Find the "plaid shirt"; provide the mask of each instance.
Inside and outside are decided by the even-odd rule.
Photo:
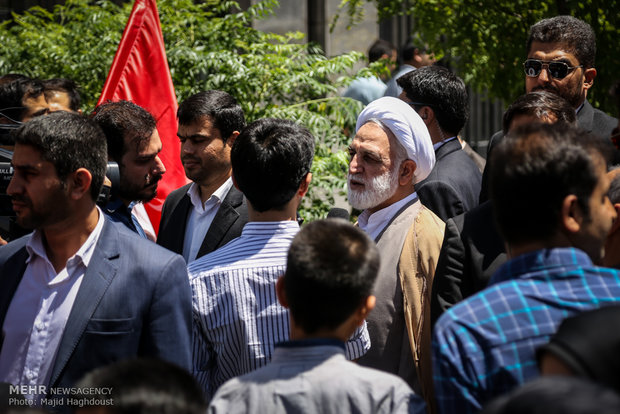
[[[572,247],[540,250],[520,256],[504,264],[495,274],[486,289],[456,305],[443,314],[436,325],[433,337],[433,361],[435,390],[440,413],[474,413],[481,409],[482,405],[493,398],[510,390],[538,375],[535,353],[536,349],[547,342],[563,319],[582,311],[620,302],[620,274],[617,270],[595,267],[585,253]]]

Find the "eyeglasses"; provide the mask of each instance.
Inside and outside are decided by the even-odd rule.
[[[537,77],[546,65],[549,74],[552,78],[559,79],[565,78],[569,73],[578,68],[582,68],[582,65],[572,67],[563,62],[557,61],[543,61],[535,59],[527,59],[523,64],[526,76],[531,77]]]

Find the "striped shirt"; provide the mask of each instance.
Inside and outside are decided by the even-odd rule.
[[[288,249],[299,228],[297,221],[277,222],[250,222],[246,224],[240,236],[221,248],[191,263],[188,268],[193,295],[194,331],[193,338],[193,367],[194,375],[203,388],[207,399],[211,398],[219,386],[230,378],[253,371],[269,362],[276,343],[289,340],[289,326],[288,311],[278,303],[275,290],[276,279],[284,273]],[[347,355],[349,359],[357,359],[371,347],[365,324],[363,329],[359,329],[347,344]]]
[[[441,316],[436,325],[433,337],[433,367],[436,397],[440,413],[477,413],[483,404],[497,396],[513,389],[538,375],[535,353],[538,347],[548,342],[550,336],[554,334],[562,320],[577,313],[620,302],[620,274],[617,270],[595,267],[585,253],[572,247],[540,250],[522,255],[504,264],[492,277],[489,287],[452,307]]]

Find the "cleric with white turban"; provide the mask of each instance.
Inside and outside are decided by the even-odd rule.
[[[430,289],[444,234],[444,223],[420,202],[416,192],[416,184],[428,177],[435,164],[435,153],[427,127],[415,110],[402,100],[391,97],[384,97],[370,103],[358,117],[355,136],[349,146],[350,161],[348,179],[348,197],[350,205],[362,211],[358,218],[358,224],[376,243],[380,256],[380,267],[373,291],[376,300],[374,308],[366,317],[371,346],[367,353],[358,360],[358,364],[398,375],[412,387],[433,385],[427,369],[430,361],[426,350],[430,341],[430,326],[428,322]],[[425,366],[417,366],[417,361],[423,361]]]
[[[372,102],[366,106],[357,119],[356,132],[367,122],[372,119],[380,121],[387,127],[406,150],[408,158],[414,161],[417,167],[414,176],[414,183],[420,182],[428,176],[435,163],[435,151],[427,127],[416,111],[408,104],[398,98],[388,97],[383,97]]]

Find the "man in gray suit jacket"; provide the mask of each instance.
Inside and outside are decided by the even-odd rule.
[[[186,369],[190,367],[191,296],[186,269],[182,258],[143,239],[120,224],[109,221],[95,203],[103,182],[107,161],[106,142],[102,131],[93,121],[72,113],[57,112],[48,116],[37,118],[23,125],[15,134],[16,143],[12,163],[15,171],[7,190],[19,224],[35,231],[0,248],[0,382],[8,382],[34,400],[59,391],[60,387],[71,387],[88,371],[117,360],[140,356],[150,356],[165,359]]]
[[[243,227],[248,222],[247,207],[242,194],[232,184],[230,154],[233,143],[245,125],[243,110],[233,97],[225,92],[216,90],[198,92],[181,103],[177,114],[179,122],[178,136],[181,142],[181,158],[186,175],[194,182],[174,191],[168,196],[162,210],[162,215],[157,243],[173,251],[183,255],[187,263],[217,249],[240,235]]]
[[[465,212],[477,206],[482,176],[477,166],[463,150],[458,135],[468,119],[469,113],[468,95],[464,82],[458,77],[445,68],[437,66],[427,66],[408,73],[396,81],[403,89],[400,98],[411,106],[421,117],[428,129],[435,150],[436,164],[427,178],[416,184],[416,190],[422,203],[431,210],[444,221],[452,217]]]

